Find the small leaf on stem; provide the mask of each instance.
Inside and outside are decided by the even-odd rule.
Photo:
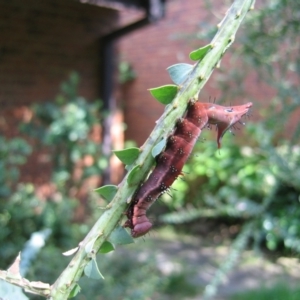
[[[161,153],[164,148],[165,148],[167,140],[165,137],[164,139],[163,139],[157,144],[153,147],[152,151],[152,155],[154,158]]]
[[[196,50],[192,51],[189,56],[190,56],[190,59],[195,61],[202,60],[210,49],[213,47],[211,46],[213,45],[209,44],[205,46]]]
[[[89,263],[85,266],[84,271],[84,273],[87,277],[98,280],[100,279],[104,279],[103,275],[101,273],[98,268],[97,263],[95,258],[92,258]]]
[[[130,172],[127,178],[127,181],[128,185],[134,185],[139,183],[140,181],[140,176],[137,176],[138,170],[139,172],[140,166],[138,165],[136,165]]]
[[[101,187],[100,187],[94,190],[96,192],[102,196],[105,200],[110,201],[113,199],[118,189],[118,187],[114,185],[106,185]]]
[[[68,298],[69,299],[75,297],[81,290],[80,286],[77,284],[73,287],[73,288]]]
[[[161,103],[165,105],[171,103],[172,101],[176,95],[178,90],[178,87],[175,85],[165,85],[160,87],[149,89],[149,90],[152,96]]]
[[[115,245],[128,244],[134,243],[134,241],[133,239],[123,227],[119,226],[113,230],[108,239],[111,243]]]
[[[116,249],[114,248],[113,244],[108,241],[104,241],[99,250],[99,253],[103,253],[102,254],[110,252]]]
[[[86,244],[85,248],[85,252],[88,254],[91,253],[91,252],[93,249],[95,243],[97,239],[97,237],[92,239]]]
[[[131,147],[133,148],[129,148],[121,150],[114,150],[113,152],[120,160],[122,162],[126,165],[130,165],[131,164],[136,160],[140,153],[140,149],[139,148]]]
[[[172,80],[175,84],[180,85],[187,79],[194,66],[190,64],[182,63],[178,64],[176,64],[171,66],[167,68],[167,70]]]

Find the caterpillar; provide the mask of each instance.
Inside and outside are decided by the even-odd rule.
[[[168,137],[165,150],[156,157],[156,165],[154,169],[147,179],[136,192],[126,213],[128,219],[123,226],[130,228],[132,237],[136,238],[145,235],[152,228],[152,224],[145,214],[148,209],[164,192],[166,192],[173,183],[182,173],[182,168],[190,155],[196,142],[200,135],[203,128],[210,124],[216,125],[217,129],[217,140],[218,148],[220,148],[222,138],[226,131],[236,124],[243,116],[247,114],[252,105],[251,102],[243,105],[226,107],[212,103],[205,103],[190,101],[184,118],[178,119],[173,133]]]

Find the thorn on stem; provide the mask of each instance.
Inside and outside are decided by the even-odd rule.
[[[235,40],[235,36],[233,34],[229,39],[229,44],[233,42]]]

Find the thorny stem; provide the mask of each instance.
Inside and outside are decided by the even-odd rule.
[[[201,61],[196,64],[190,75],[181,87],[171,105],[168,106],[147,140],[141,148],[141,153],[136,161],[131,167],[131,169],[138,165],[140,167],[136,175],[141,180],[149,173],[154,162],[151,152],[152,148],[163,138],[169,135],[173,128],[177,119],[183,116],[187,106],[188,100],[192,98],[198,99],[198,94],[205,84],[227,49],[232,44],[235,35],[241,23],[248,11],[252,8],[253,0],[235,0],[222,21],[219,25],[219,29],[211,43],[212,48]],[[49,299],[56,300],[64,300],[68,298],[71,292],[76,285],[83,273],[84,268],[91,259],[90,255],[85,252],[85,246],[92,240],[97,238],[93,247],[94,253],[97,253],[100,247],[123,217],[126,208],[134,192],[138,188],[139,182],[128,186],[127,180],[130,170],[123,180],[119,185],[117,193],[112,201],[85,238],[79,245],[79,249],[69,264],[56,281],[51,288]]]

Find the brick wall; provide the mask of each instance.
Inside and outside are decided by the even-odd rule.
[[[140,145],[143,143],[153,128],[157,120],[163,111],[164,107],[155,100],[146,89],[171,83],[169,76],[165,69],[171,65],[182,62],[189,62],[188,53],[196,47],[200,47],[201,43],[189,42],[184,39],[177,39],[175,35],[180,34],[187,35],[195,32],[199,28],[200,16],[204,22],[207,14],[204,5],[204,1],[167,0],[166,17],[162,20],[155,24],[144,28],[133,33],[120,41],[119,46],[121,57],[131,63],[132,67],[137,72],[137,77],[133,82],[129,83],[123,88],[121,98],[124,104],[125,121],[127,125],[126,136],[127,139],[134,139]]]
[[[0,0],[0,99],[1,111],[10,112],[16,107],[47,99],[52,99],[57,94],[60,83],[68,78],[71,71],[78,71],[81,77],[80,95],[92,99],[99,97],[99,57],[99,38],[117,24],[118,12],[110,9],[84,4],[71,0],[57,0],[47,1],[31,0],[25,1],[19,0],[1,1]],[[2,120],[1,132],[6,130]]]
[[[100,74],[100,46],[99,39],[118,25],[119,12],[112,9],[83,4],[73,0],[41,0],[12,0],[8,1],[0,0],[0,134],[10,137],[21,135],[18,131],[18,124],[28,113],[28,106],[32,103],[54,99],[58,92],[61,82],[67,80],[72,71],[77,71],[81,78],[78,94],[92,100],[99,98]],[[43,151],[33,153],[28,163],[22,170],[22,180],[35,182],[40,184],[48,180],[50,166]]]
[[[201,33],[201,30],[206,31],[207,24],[217,25],[225,15],[228,8],[229,3],[218,3],[218,7],[211,12],[206,9],[204,1],[167,0],[166,18],[154,25],[149,26],[133,33],[120,41],[119,48],[122,59],[130,62],[138,77],[132,82],[125,85],[122,89],[121,100],[123,100],[125,115],[125,121],[127,125],[126,135],[126,139],[133,139],[141,146],[155,125],[155,121],[159,118],[163,111],[164,107],[155,100],[146,89],[172,83],[165,68],[177,63],[193,63],[188,56],[191,51],[200,47],[204,46],[206,42],[201,39],[197,39],[194,34]],[[242,102],[252,101],[252,99],[262,100],[265,104],[265,99],[270,99],[274,96],[274,92],[271,88],[260,82],[255,73],[252,73],[247,82],[247,86],[249,99],[225,99],[225,102],[235,104]],[[233,67],[233,63],[230,59],[230,55],[228,52],[222,60],[220,70],[216,69],[200,94],[201,101],[208,101],[209,97],[220,99],[221,95],[216,80],[221,74],[226,80],[226,71]],[[187,38],[193,35],[193,38],[187,39]]]

